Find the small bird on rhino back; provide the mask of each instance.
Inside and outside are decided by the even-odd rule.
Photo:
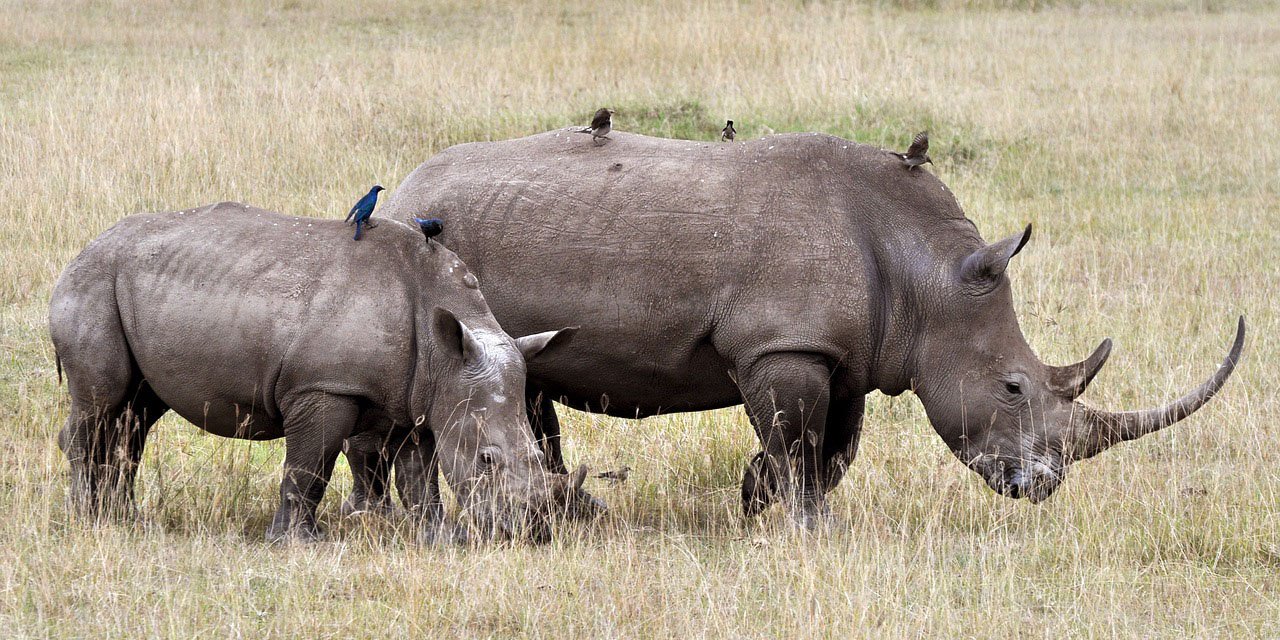
[[[354,240],[359,241],[362,236],[362,228],[367,224],[370,229],[375,228],[376,224],[370,218],[377,203],[378,193],[385,189],[379,185],[374,185],[372,189],[353,206],[346,218],[347,223],[356,225]]]
[[[590,133],[594,144],[600,144],[599,140],[604,139],[608,139],[608,135],[611,130],[611,116],[615,113],[613,109],[602,108],[597,110],[589,126],[576,131],[580,133]]]
[[[928,135],[927,131],[922,131],[916,134],[910,146],[905,154],[892,152],[896,156],[900,158],[908,170],[913,170],[924,163],[933,163],[928,155]]]
[[[736,129],[734,128],[734,124],[732,120],[727,120],[727,124],[722,130],[722,134],[721,141],[733,141],[736,136]]]

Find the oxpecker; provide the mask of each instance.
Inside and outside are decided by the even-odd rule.
[[[727,120],[727,124],[722,130],[722,134],[721,141],[733,141],[736,135],[736,131],[732,120]]]
[[[580,133],[589,133],[592,135],[593,143],[598,144],[600,139],[608,139],[608,134],[611,130],[611,116],[615,113],[613,109],[601,108],[595,114],[589,126],[576,131]]]
[[[928,154],[928,136],[927,131],[922,131],[916,134],[910,146],[905,154],[895,153],[893,155],[898,156],[910,171],[923,164],[932,162]]]

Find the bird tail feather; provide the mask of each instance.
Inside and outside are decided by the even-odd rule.
[[[356,221],[356,231],[354,236],[354,240],[357,241],[361,240],[362,235],[363,221]]]

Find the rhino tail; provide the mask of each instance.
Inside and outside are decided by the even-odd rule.
[[[55,363],[58,379],[58,384],[60,388],[63,381],[63,371],[60,356],[55,350]]]

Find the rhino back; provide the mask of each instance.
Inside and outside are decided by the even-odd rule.
[[[281,436],[279,417],[294,395],[317,390],[368,398],[372,404],[402,413],[415,354],[413,322],[423,270],[421,234],[391,223],[360,242],[352,242],[349,228],[338,221],[285,216],[235,203],[222,203],[192,210],[131,216],[105,233],[76,259],[58,289],[73,288],[80,272],[93,271],[110,277],[120,323],[136,365],[163,401],[192,422],[220,435],[232,435],[245,416],[253,416],[253,438]]]
[[[893,311],[894,287],[936,272],[937,257],[981,241],[946,187],[926,171],[907,173],[896,158],[881,150],[819,133],[786,135],[733,144],[671,140],[613,132],[609,143],[595,147],[587,136],[562,130],[510,141],[462,145],[444,151],[420,166],[398,189],[381,215],[444,217],[444,241],[478,273],[493,311],[508,330],[517,333],[581,324],[574,361],[531,365],[530,374],[563,392],[588,398],[607,392],[616,402],[645,404],[644,397],[662,396],[671,407],[699,408],[737,403],[738,393],[728,373],[736,364],[771,351],[801,349],[839,359],[861,353],[868,362]]]

